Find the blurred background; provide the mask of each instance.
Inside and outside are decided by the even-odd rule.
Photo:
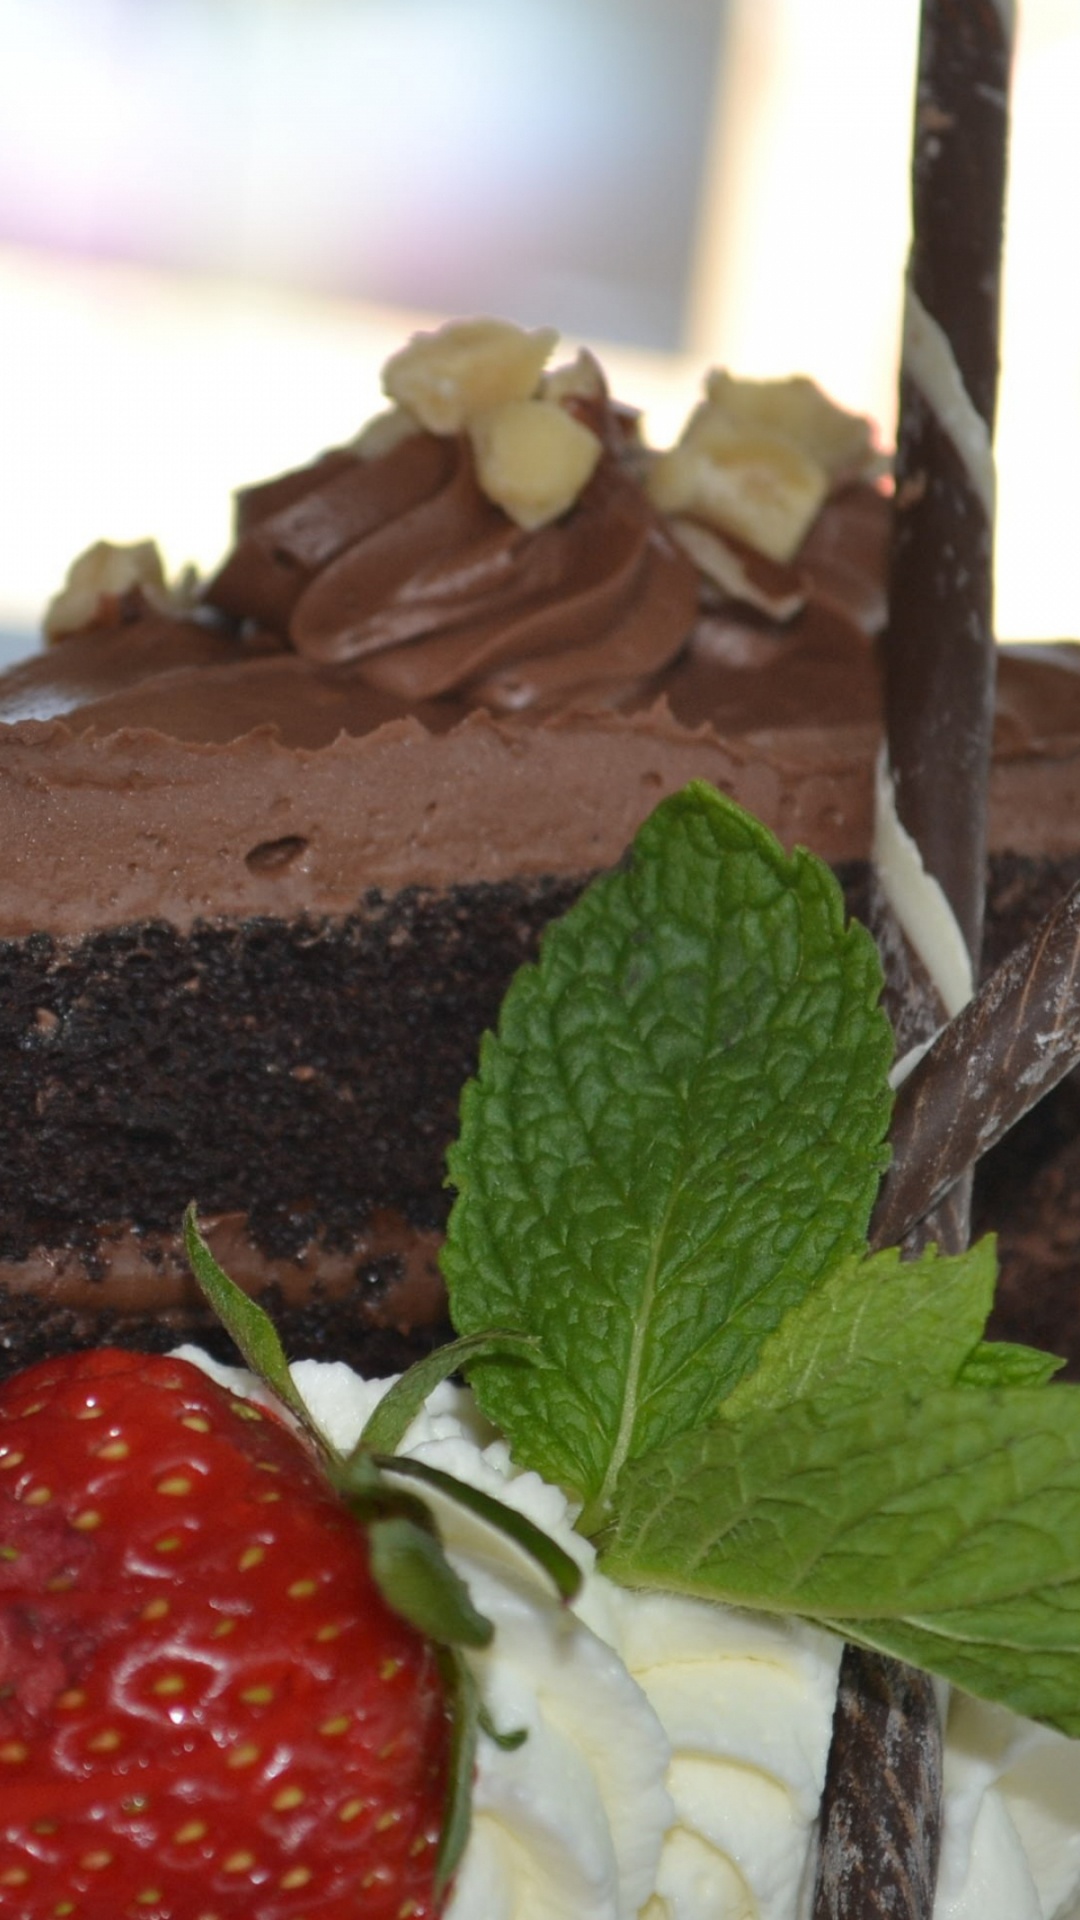
[[[39,611],[75,553],[95,538],[159,537],[169,565],[212,566],[228,540],[231,491],[350,435],[379,404],[378,367],[411,329],[453,314],[493,311],[596,346],[620,395],[644,407],[651,439],[673,439],[710,363],[757,375],[804,371],[892,435],[901,277],[907,244],[907,167],[918,0],[0,0],[0,660],[29,648]],[[1071,241],[1080,200],[1080,0],[1024,0],[1015,80],[1001,408],[998,628],[1005,637],[1080,634],[1080,575],[1073,558],[1080,513],[1080,252]]]

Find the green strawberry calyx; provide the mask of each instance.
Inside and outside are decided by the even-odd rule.
[[[498,1730],[489,1722],[463,1651],[488,1647],[494,1634],[491,1622],[474,1606],[468,1587],[449,1561],[430,1505],[421,1496],[425,1487],[445,1495],[508,1537],[541,1568],[563,1601],[573,1601],[581,1587],[581,1570],[569,1554],[523,1514],[489,1494],[419,1460],[395,1455],[406,1431],[436,1384],[496,1353],[512,1364],[528,1363],[538,1343],[530,1336],[494,1331],[452,1342],[415,1364],[382,1398],[350,1453],[342,1454],[323,1432],[296,1387],[278,1335],[268,1315],[222,1270],[202,1235],[193,1203],[185,1212],[183,1230],[188,1259],[199,1286],[250,1369],[308,1438],[331,1485],[367,1534],[372,1575],[386,1602],[436,1647],[452,1717],[450,1778],[435,1879],[441,1891],[449,1884],[468,1839],[476,1741],[481,1731],[505,1747],[519,1744],[524,1734]]]

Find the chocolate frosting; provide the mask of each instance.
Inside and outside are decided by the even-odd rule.
[[[763,817],[787,846],[800,841],[833,862],[866,857],[872,826],[872,765],[882,727],[873,635],[881,628],[889,500],[869,485],[852,486],[829,502],[794,565],[780,569],[740,552],[757,605],[726,595],[696,574],[644,499],[631,467],[611,443],[581,502],[553,526],[525,536],[478,494],[460,442],[418,434],[372,463],[345,449],[241,497],[237,546],[197,614],[169,617],[128,596],[103,625],[74,635],[0,677],[0,938],[44,930],[63,936],[154,917],[185,928],[201,917],[350,913],[366,891],[593,872],[616,861],[648,810],[691,778],[706,778]],[[990,845],[1052,854],[1072,846],[1080,791],[1080,652],[1065,647],[1001,655]],[[297,613],[312,598],[330,635],[329,587],[354,569],[395,582],[390,602],[452,608],[462,623],[375,653],[319,660],[295,646]],[[389,564],[415,517],[418,462],[428,488],[421,511],[450,494],[468,504],[468,526],[498,528],[493,547],[477,536],[467,552],[519,554],[532,592],[503,591],[498,567],[479,571],[481,612],[467,618],[466,567],[445,548],[425,568],[424,549],[410,548],[420,587]],[[455,649],[478,680],[416,701],[370,677],[411,672]],[[547,556],[565,590],[540,652],[536,551]],[[586,605],[621,610],[597,641],[559,647]],[[525,644],[518,659],[485,651],[496,600]],[[535,703],[500,711],[494,702],[528,685],[539,689]],[[643,606],[661,622],[658,640],[644,632]],[[457,596],[427,590],[452,576]],[[365,514],[378,532],[353,538]],[[390,624],[389,602],[371,619]]]
[[[112,617],[0,676],[0,725],[62,720],[65,732],[103,738],[136,728],[194,744],[224,744],[264,730],[287,748],[317,748],[412,717],[429,733],[444,733],[480,709],[540,726],[599,709],[635,714],[664,703],[681,726],[734,732],[877,723],[879,700],[869,638],[880,624],[889,505],[872,487],[852,487],[827,506],[794,566],[782,568],[740,551],[757,591],[798,612],[779,619],[710,590],[650,506],[636,481],[609,454],[570,516],[534,534],[523,534],[479,493],[462,442],[418,433],[375,463],[342,451],[240,496],[237,547],[207,591],[207,607],[194,617],[172,618],[131,599]],[[409,545],[409,575],[399,552],[416,532],[412,508],[365,537],[378,481],[396,504],[438,461],[440,511],[450,493],[468,502],[470,533],[464,549],[425,560],[426,547]],[[392,604],[373,604],[387,580],[387,548],[399,571]],[[311,650],[310,606],[320,609],[322,658]],[[421,638],[409,630],[419,618],[443,620],[442,630]],[[353,615],[361,580],[372,596],[366,622]]]
[[[354,662],[358,679],[411,705],[465,690],[494,712],[544,706],[592,691],[620,689],[657,673],[676,656],[693,623],[697,602],[697,575],[634,481],[609,450],[572,511],[537,531],[524,532],[484,496],[477,483],[469,440],[416,432],[374,461],[339,450],[306,471],[241,495],[237,548],[208,589],[207,602],[235,618],[260,621],[307,659],[328,666]]]

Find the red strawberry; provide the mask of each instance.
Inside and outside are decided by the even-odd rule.
[[[277,1420],[234,1398],[185,1362],[106,1350],[44,1362],[0,1387],[0,1914],[13,1920],[350,1920],[418,1920],[437,1911],[435,1864],[448,1767],[449,1717],[434,1650],[384,1602],[370,1577],[366,1536],[326,1484],[304,1445]]]

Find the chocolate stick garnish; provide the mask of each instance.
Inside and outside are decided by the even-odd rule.
[[[1007,88],[1011,49],[1011,0],[922,0],[913,154],[913,238],[904,315],[894,526],[884,658],[887,757],[879,805],[878,888],[930,977],[923,992],[911,992],[919,967],[907,968],[895,928],[885,947],[901,960],[890,972],[904,1006],[902,1047],[939,1024],[937,1001],[952,1014],[970,991],[981,948],[986,858],[986,790],[991,748],[995,673],[991,619],[994,484],[991,442],[996,399],[1001,246],[1007,139]],[[931,1920],[939,1859],[941,1823],[941,1729],[932,1683],[902,1663],[847,1647],[826,1780],[814,1920],[868,1920],[875,1914]],[[907,909],[904,881],[926,900],[925,874],[939,887],[952,917],[962,984],[948,983],[936,949]],[[965,1193],[932,1223],[950,1251],[967,1244],[969,1210]],[[892,857],[881,857],[894,804]]]
[[[986,858],[985,795],[991,745],[995,678],[992,613],[994,475],[991,448],[997,389],[1002,228],[1007,148],[1007,101],[1012,21],[1008,0],[923,0],[912,171],[913,239],[905,301],[893,540],[889,581],[889,616],[883,650],[888,775],[898,818],[927,872],[942,889],[968,957],[968,984],[977,971],[982,929]],[[875,914],[901,1052],[928,1037],[965,996],[944,986],[940,956],[928,950],[897,897],[895,868],[879,858],[879,886],[920,956],[910,968],[904,965],[904,942],[881,906]],[[929,1229],[954,1250],[966,1243],[968,1187]]]
[[[872,1920],[875,1915],[930,1915],[933,1907],[941,1824],[941,1739],[912,1737],[914,1732],[937,1724],[937,1705],[932,1677],[896,1660],[847,1645],[842,1658],[829,1768],[822,1804],[822,1833],[815,1912],[835,1915],[838,1920]]]
[[[959,1177],[1080,1061],[1080,888],[1078,884],[1049,914],[1038,929],[997,968],[975,998],[947,1026],[899,1089],[892,1125],[893,1162],[882,1183],[871,1227],[871,1245],[881,1247],[899,1243]]]
[[[1001,244],[1006,164],[1011,21],[1008,0],[922,0],[912,182],[913,240],[905,302],[893,539],[884,663],[888,757],[899,818],[946,895],[971,956],[980,949],[985,887],[985,793],[992,733],[994,682],[992,599],[994,479],[991,445],[997,389]]]

